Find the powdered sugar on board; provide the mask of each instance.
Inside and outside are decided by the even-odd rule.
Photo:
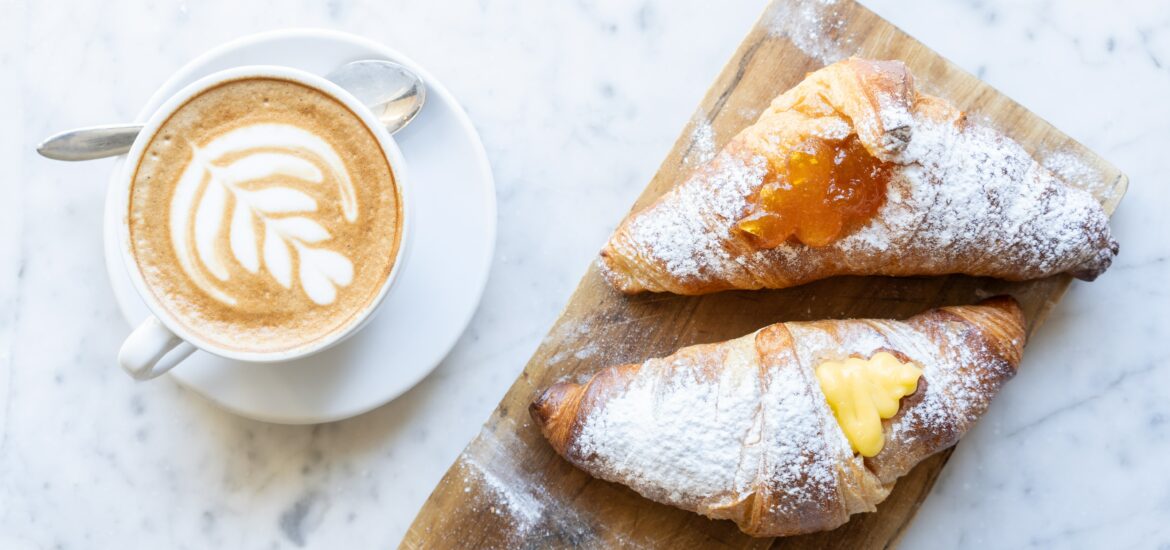
[[[1072,183],[1078,187],[1086,190],[1099,198],[1107,190],[1109,182],[1102,178],[1098,170],[1089,165],[1080,155],[1066,150],[1058,150],[1044,155],[1041,162],[1043,166],[1064,181]]]
[[[492,493],[493,503],[488,505],[488,512],[499,515],[507,515],[514,521],[516,532],[525,533],[542,518],[545,506],[536,497],[532,491],[519,487],[515,487],[515,479],[507,481],[500,478],[500,474],[511,475],[506,471],[499,473],[489,470],[472,458],[466,457],[460,462],[467,471],[464,481],[469,482],[471,477],[479,476],[481,487]],[[464,490],[469,493],[472,489],[468,484]]]
[[[693,120],[691,136],[691,142],[688,154],[685,160],[686,164],[702,164],[708,162],[714,157],[716,150],[715,145],[713,128],[710,123],[701,113],[697,113]]]
[[[597,343],[588,338],[591,331],[591,324],[586,322],[580,323],[570,323],[559,325],[544,338],[541,344],[546,345],[556,343],[561,347],[548,361],[548,365],[556,365],[570,358],[582,360],[595,356],[600,350]]]
[[[591,364],[604,365],[616,365],[645,359],[644,351],[637,346],[618,346],[613,344],[607,336],[613,331],[620,332],[625,342],[637,342],[649,339],[660,339],[666,346],[677,340],[678,335],[653,335],[658,327],[635,319],[620,321],[590,318],[563,322],[554,327],[542,341],[542,346],[555,346],[556,351],[544,362],[549,367],[558,366],[567,361],[587,361]]]
[[[530,452],[512,433],[497,434],[485,428],[478,438],[482,450],[474,455],[466,452],[456,461],[457,475],[453,477],[454,482],[462,484],[456,491],[479,516],[481,521],[493,523],[492,536],[484,539],[468,540],[463,538],[464,533],[456,528],[445,534],[449,541],[443,547],[468,547],[503,549],[522,547],[559,547],[590,538],[596,530],[605,528],[587,516],[588,511],[576,509],[563,495],[552,495],[546,486],[530,474],[520,470],[516,458]],[[605,538],[631,548],[637,545],[618,534],[607,532]]]
[[[846,58],[856,51],[856,39],[848,32],[846,20],[842,11],[843,6],[836,0],[799,0],[772,3],[763,20],[770,34],[785,37],[805,54],[826,64]]]

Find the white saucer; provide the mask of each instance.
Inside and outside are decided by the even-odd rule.
[[[442,84],[407,57],[381,44],[349,34],[320,30],[286,30],[255,35],[220,46],[188,63],[156,92],[137,119],[143,122],[164,100],[185,85],[215,71],[241,65],[260,64],[287,65],[322,75],[352,59],[394,59],[419,74],[427,85],[427,103],[416,121],[394,136],[407,160],[411,198],[415,206],[414,233],[404,268],[377,315],[364,329],[338,346],[308,358],[282,363],[256,364],[233,361],[200,351],[170,372],[173,379],[227,409],[244,416],[265,421],[295,424],[328,422],[361,414],[396,398],[432,371],[457,341],[476,309],[488,276],[496,235],[496,203],[492,174],[481,141],[464,111]],[[107,197],[105,217],[105,256],[113,290],[124,317],[135,327],[149,316],[148,311],[134,289],[118,253],[114,230],[118,218]],[[115,175],[125,158],[115,164]]]

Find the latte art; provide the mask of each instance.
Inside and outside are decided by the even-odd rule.
[[[275,282],[287,289],[294,285],[293,258],[297,258],[299,285],[312,301],[323,306],[335,302],[338,287],[349,285],[353,277],[353,264],[347,257],[326,247],[330,232],[311,216],[319,208],[315,199],[300,188],[324,183],[323,173],[310,158],[323,162],[337,182],[337,190],[345,221],[356,222],[358,211],[351,179],[337,153],[327,142],[307,131],[289,124],[259,124],[232,130],[201,148],[193,145],[191,161],[182,172],[171,203],[170,230],[177,257],[191,280],[211,297],[232,306],[238,302],[230,293],[203,275],[198,262],[223,283],[232,277],[217,243],[226,223],[228,228],[231,260],[251,273],[258,273],[262,265]],[[252,191],[247,186],[250,182],[270,180],[273,184]],[[216,164],[224,158],[237,159],[227,164]]]
[[[294,81],[254,76],[224,83],[194,96],[161,125],[148,144],[131,182],[129,213],[131,251],[144,281],[158,302],[187,329],[224,348],[261,352],[287,350],[311,343],[350,326],[376,298],[394,266],[402,236],[401,203],[396,180],[378,140],[358,116],[330,95]]]

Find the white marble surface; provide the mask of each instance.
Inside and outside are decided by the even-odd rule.
[[[502,0],[325,2],[116,0],[72,3],[0,0],[0,183],[0,548],[315,548],[390,547],[398,542],[429,491],[497,403],[543,335],[605,237],[658,166],[702,94],[763,7],[761,1],[523,2]],[[432,69],[464,103],[484,138],[496,176],[500,209],[498,253],[482,305],[466,335],[433,375],[398,401],[356,419],[312,428],[269,425],[232,416],[169,381],[137,385],[113,365],[114,354],[126,331],[107,287],[100,247],[101,204],[108,163],[58,164],[34,156],[34,142],[56,129],[128,119],[173,69],[213,45],[257,30],[320,25],[383,40]],[[913,2],[871,0],[873,9],[1115,162],[1131,176],[1130,192],[1113,222],[1123,252],[1114,268],[1093,284],[1077,283],[1029,347],[1021,372],[959,449],[905,539],[906,547],[1164,547],[1170,544],[1170,325],[1166,318],[1170,272],[1170,190],[1165,177],[1170,130],[1170,4],[1143,0],[1109,2],[1004,0]]]

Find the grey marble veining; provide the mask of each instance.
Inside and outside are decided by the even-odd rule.
[[[0,180],[0,548],[385,548],[398,542],[431,489],[510,385],[573,289],[581,272],[655,170],[705,90],[759,14],[763,2],[525,2],[501,0],[430,2],[155,2],[139,0],[75,3],[0,0],[0,165],[9,171]],[[496,175],[500,210],[497,254],[484,300],[467,333],[439,368],[412,391],[385,407],[351,420],[314,427],[275,426],[235,417],[167,380],[137,385],[112,364],[126,330],[108,288],[101,251],[101,203],[110,163],[54,164],[31,152],[38,139],[63,128],[128,119],[167,76],[194,55],[237,36],[288,26],[326,26],[362,34],[400,49],[434,72],[463,102],[484,139]],[[1170,273],[1170,192],[1164,168],[1170,143],[1170,7],[1163,2],[938,1],[873,0],[871,8],[1116,163],[1132,177],[1129,193],[1113,222],[1123,252],[1111,270],[1093,284],[1077,283],[1030,345],[1020,373],[956,453],[905,539],[906,547],[1157,547],[1170,544],[1170,323],[1166,319]]]

